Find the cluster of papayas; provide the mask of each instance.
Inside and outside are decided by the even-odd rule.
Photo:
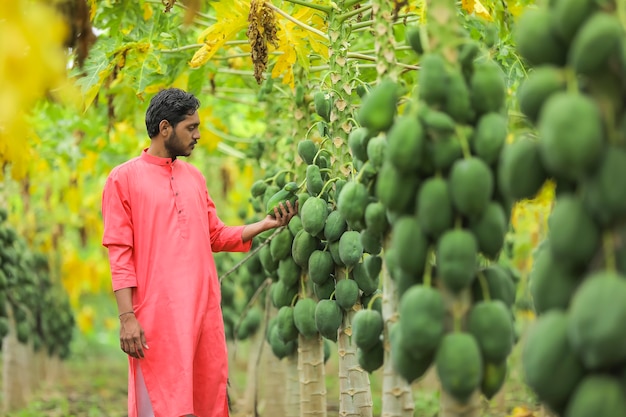
[[[616,0],[553,0],[547,5],[528,11],[521,16],[514,33],[520,54],[532,67],[528,77],[520,87],[518,97],[520,108],[537,131],[539,140],[514,143],[507,150],[507,167],[502,173],[509,195],[515,199],[531,197],[544,180],[550,177],[556,184],[556,201],[549,218],[547,239],[537,249],[530,277],[530,288],[538,318],[525,343],[522,360],[526,381],[540,400],[556,414],[571,417],[600,415],[607,416],[626,415],[626,339],[621,324],[626,317],[626,254],[624,222],[626,218],[626,193],[618,180],[626,171],[626,28],[620,19]]]
[[[368,178],[366,209],[378,207],[384,230],[390,232],[384,255],[386,267],[395,283],[400,297],[399,320],[388,332],[394,369],[410,383],[419,378],[434,363],[445,391],[460,401],[466,401],[473,392],[480,391],[490,399],[500,388],[506,376],[507,359],[516,340],[512,311],[516,289],[513,273],[498,262],[509,229],[510,201],[502,191],[497,179],[508,134],[505,76],[498,63],[480,54],[480,46],[466,37],[458,48],[458,60],[452,63],[439,52],[424,52],[419,31],[413,28],[407,35],[407,40],[420,57],[417,86],[400,112],[398,105],[402,90],[398,83],[385,78],[367,94],[358,113],[359,128],[352,133],[351,151],[358,164],[360,178]],[[450,299],[470,299],[468,313],[450,322]],[[370,223],[354,208],[353,224]],[[375,333],[378,326],[371,325],[370,332]]]
[[[67,294],[50,280],[48,259],[41,253],[32,251],[24,239],[18,236],[17,232],[6,222],[7,214],[6,209],[0,209],[0,339],[7,335],[10,325],[7,307],[11,308],[17,339],[21,344],[31,343],[36,351],[45,351],[48,355],[66,358],[70,353],[70,345],[74,328],[74,318]]]

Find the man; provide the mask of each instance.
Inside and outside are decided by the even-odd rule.
[[[228,417],[227,394],[227,356],[220,302],[221,295],[213,254],[218,251],[246,251],[250,249],[252,239],[261,232],[286,225],[296,212],[298,207],[282,206],[261,221],[243,226],[226,226],[217,216],[215,206],[207,191],[205,179],[198,169],[177,157],[190,156],[200,136],[198,112],[199,102],[193,95],[177,89],[167,89],[153,96],[146,113],[146,126],[151,142],[141,155],[114,168],[107,179],[103,192],[102,209],[104,224],[103,245],[108,248],[113,287],[119,312],[121,349],[129,356],[128,417]]]

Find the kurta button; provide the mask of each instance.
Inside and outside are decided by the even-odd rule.
[[[183,210],[179,210],[178,213],[181,213],[182,211]]]
[[[179,193],[177,192],[175,194],[177,197]]]
[[[174,178],[172,175],[171,179],[173,180]]]

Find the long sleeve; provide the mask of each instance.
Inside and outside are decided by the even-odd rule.
[[[211,248],[213,252],[227,251],[232,252],[245,252],[251,249],[252,241],[244,242],[243,243],[242,234],[244,226],[226,226],[220,219],[217,214],[215,205],[213,201],[210,197],[207,190],[206,194],[208,213],[209,225],[211,240]]]
[[[133,225],[129,200],[127,182],[120,179],[116,170],[108,178],[103,191],[102,206],[102,212],[104,224],[103,245],[108,248],[113,290],[137,286],[137,281],[133,253]]]

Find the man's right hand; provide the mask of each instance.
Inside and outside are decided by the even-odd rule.
[[[123,351],[130,356],[137,359],[145,358],[144,349],[149,349],[148,345],[147,345],[144,332],[135,315],[131,313],[132,314],[126,314],[120,317],[120,346]]]

